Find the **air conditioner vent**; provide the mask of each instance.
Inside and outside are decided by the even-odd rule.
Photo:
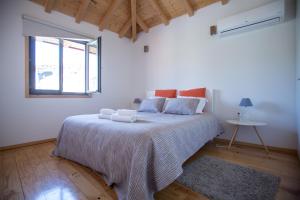
[[[224,36],[238,33],[256,29],[258,28],[265,27],[270,25],[277,24],[290,19],[295,18],[296,8],[296,0],[278,0],[268,4],[255,9],[250,10],[221,20],[217,23],[218,33],[220,36]]]

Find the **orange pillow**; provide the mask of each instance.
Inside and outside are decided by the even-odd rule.
[[[179,96],[197,97],[204,97],[205,99],[206,95],[206,88],[195,88],[197,89],[183,90],[179,91]]]
[[[159,97],[172,98],[176,98],[177,94],[177,90],[175,89],[170,89],[168,90],[155,90],[155,96]]]

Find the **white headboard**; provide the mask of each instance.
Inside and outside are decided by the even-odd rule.
[[[146,97],[149,98],[155,96],[155,91],[153,90],[149,91],[146,92]]]
[[[210,106],[211,108],[211,112],[214,113],[215,113],[216,109],[216,103],[217,93],[218,91],[216,89],[212,89],[211,92],[211,106]]]

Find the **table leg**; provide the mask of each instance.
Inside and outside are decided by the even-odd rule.
[[[256,126],[253,126],[254,129],[256,134],[258,137],[260,141],[264,147],[266,152],[269,153],[269,151],[267,147],[264,143],[260,135],[259,134],[258,130],[257,130]]]
[[[228,149],[229,151],[231,147],[236,138],[239,128],[239,126],[238,124],[234,130],[234,132],[228,147]]]

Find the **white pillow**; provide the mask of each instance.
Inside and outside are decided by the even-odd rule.
[[[190,98],[199,99],[199,103],[196,110],[196,113],[201,113],[199,114],[203,113],[204,108],[206,104],[208,101],[206,98],[201,97],[197,97],[183,96],[177,96],[177,98]]]

